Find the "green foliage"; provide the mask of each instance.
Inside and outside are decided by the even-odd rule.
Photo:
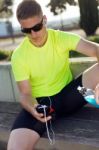
[[[71,58],[78,57],[86,57],[86,55],[80,53],[75,51],[70,51],[69,57]]]
[[[97,0],[78,0],[80,8],[80,26],[85,32],[87,36],[91,35],[95,35],[94,34],[98,26],[98,4]]]
[[[10,51],[0,50],[0,60],[4,60],[9,61],[11,60],[11,58],[13,51],[11,49]]]
[[[89,36],[88,39],[89,40],[93,42],[99,43],[99,35],[95,35],[93,36]]]
[[[12,10],[13,0],[0,0],[0,18],[7,18],[11,17],[13,13],[12,14]]]
[[[50,1],[47,6],[48,7],[50,7],[50,11],[54,13],[54,15],[57,15],[63,12],[66,8],[66,4],[68,3],[70,5],[76,5],[76,4],[75,0],[50,0]]]
[[[78,0],[78,3],[80,8],[80,24],[81,28],[85,31],[86,35],[90,35],[94,34],[98,26],[99,22],[98,19],[99,21],[98,16],[98,8],[97,6],[99,5],[99,1],[98,3],[99,0],[82,0]],[[56,15],[61,14],[65,9],[66,11],[66,5],[67,3],[71,5],[76,5],[77,0],[76,2],[76,0],[50,0],[50,1],[47,6],[48,7],[50,7],[50,11],[54,13],[54,15]]]
[[[13,3],[13,1],[11,0],[5,0],[5,4],[8,6],[11,6]]]

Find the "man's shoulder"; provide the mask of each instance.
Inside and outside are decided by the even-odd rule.
[[[21,50],[21,52],[25,50],[23,49],[25,49],[27,44],[28,44],[28,40],[26,36],[16,48],[14,51],[16,54],[16,52],[20,52]]]
[[[54,40],[59,38],[60,35],[62,31],[53,29],[48,29],[48,33],[52,40],[53,38]]]
[[[29,41],[27,37],[23,38],[23,39],[16,49],[17,50],[21,48],[22,49],[24,49],[28,43],[28,41]]]
[[[13,52],[12,57],[12,58],[16,59],[14,58],[20,57],[21,57],[21,56],[24,52],[27,46],[26,47],[28,40],[27,38],[24,38],[21,42],[16,48]]]
[[[66,31],[64,31],[57,29],[58,30],[54,29],[48,29],[48,32],[50,35],[55,37],[58,38],[61,36],[62,37],[63,36],[64,37],[65,36],[66,37],[74,35],[73,34],[73,33]]]
[[[61,32],[60,30],[50,29],[49,27],[48,32],[50,34],[57,34]]]

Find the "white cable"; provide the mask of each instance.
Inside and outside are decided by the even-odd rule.
[[[50,129],[52,133],[53,137],[52,138],[53,143],[52,143],[54,146],[55,142],[55,133],[52,127],[52,124],[50,120]]]
[[[51,145],[53,145],[53,142],[51,138],[50,137],[48,126],[47,119],[46,120],[46,115],[45,106],[44,109],[44,114],[46,126],[47,134],[49,140]]]
[[[51,119],[50,122],[50,129],[52,133],[53,137],[52,142],[53,140],[53,144],[55,144],[55,133],[52,126]],[[48,96],[50,103],[50,109],[52,105],[52,103],[51,98],[49,97]]]
[[[51,119],[50,122],[50,129],[52,133],[52,140],[51,138],[48,126],[47,120],[46,116],[47,117],[46,111],[45,108],[46,108],[44,104],[43,108],[44,110],[44,115],[46,127],[47,135],[51,145],[54,145],[55,143],[55,134],[52,126]],[[52,104],[50,96],[49,98],[48,96],[50,104],[50,109],[52,105]]]

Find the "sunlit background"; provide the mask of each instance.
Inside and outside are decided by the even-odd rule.
[[[60,21],[60,19],[64,19],[62,20],[67,19],[68,19],[68,21],[74,18],[74,19],[79,18],[79,7],[77,6],[71,6],[67,5],[67,7],[66,11],[65,11],[60,15],[54,16],[52,12],[49,11],[51,10],[47,7],[46,6],[49,2],[51,0],[37,0],[40,4],[43,10],[43,13],[46,14],[48,21],[48,23],[52,22],[53,20],[55,24],[55,21],[57,25],[58,21]],[[16,0],[14,1],[13,12],[13,16],[11,20],[12,20],[12,23],[14,27],[18,27],[19,25],[19,24],[16,18],[16,9],[18,5],[22,0]],[[68,25],[68,22],[67,23]]]

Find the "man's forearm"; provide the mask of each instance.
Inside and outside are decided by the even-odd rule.
[[[23,108],[33,115],[33,110],[34,104],[37,104],[37,102],[35,98],[32,98],[32,96],[28,94],[21,94],[20,98],[20,102]]]

